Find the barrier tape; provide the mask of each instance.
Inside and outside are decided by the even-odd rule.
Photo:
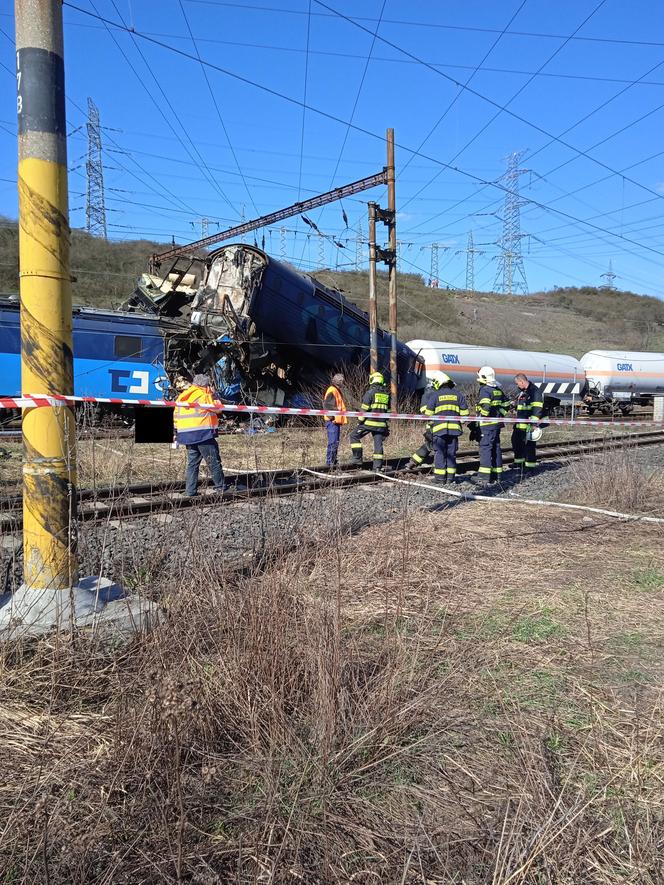
[[[193,403],[178,403],[174,401],[92,397],[88,396],[40,395],[26,395],[19,397],[0,397],[0,409],[5,409],[66,406],[82,403],[97,403],[117,405],[172,408],[176,406],[197,411],[224,412],[246,414],[307,416],[320,417],[373,418],[394,420],[431,421],[451,421],[463,423],[487,421],[486,417],[477,415],[461,416],[446,419],[442,416],[428,416],[420,414],[362,411],[347,411],[343,412],[323,409],[231,404],[206,405]],[[664,428],[664,420],[612,421],[582,418],[568,419],[558,419],[546,417],[542,423],[560,426],[604,426],[608,427],[625,426],[633,427],[648,426]],[[524,422],[523,418],[500,417],[499,422],[505,424],[530,423],[534,425],[539,422]]]

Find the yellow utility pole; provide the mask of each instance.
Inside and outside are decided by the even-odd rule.
[[[15,0],[18,136],[18,167],[22,382],[23,394],[73,394],[72,315],[69,258],[70,234],[68,219],[68,198],[62,8],[62,0]],[[58,407],[24,408],[22,425],[24,445],[23,478],[24,586],[28,589],[61,590],[73,587],[77,582],[76,529],[75,421],[72,408]]]

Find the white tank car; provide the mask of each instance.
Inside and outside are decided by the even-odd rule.
[[[648,398],[657,395],[664,395],[664,353],[635,352],[600,350],[594,350],[585,354],[581,359],[591,390],[609,399],[627,400]]]
[[[435,377],[436,372],[446,372],[459,386],[467,386],[476,383],[477,370],[483,366],[491,366],[495,370],[497,379],[505,389],[514,387],[514,375],[521,372],[539,386],[544,394],[560,400],[584,395],[586,385],[585,371],[580,361],[574,357],[567,355],[480,346],[455,343],[420,340],[413,340],[407,343],[425,362],[427,378]]]

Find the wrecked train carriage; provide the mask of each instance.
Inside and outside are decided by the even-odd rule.
[[[253,246],[234,244],[217,249],[205,258],[179,258],[162,279],[145,275],[128,305],[153,310],[164,316],[181,319],[188,317],[193,338],[189,362],[198,354],[198,367],[214,367],[223,392],[235,385],[240,396],[269,404],[302,403],[302,398],[325,383],[332,371],[354,367],[369,371],[369,316],[337,291]],[[423,363],[407,345],[397,342],[397,368],[400,393],[408,397],[423,384]],[[388,375],[390,342],[389,334],[378,329],[379,368]]]

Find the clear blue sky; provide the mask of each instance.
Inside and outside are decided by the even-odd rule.
[[[664,297],[664,4],[650,0],[468,0],[464,3],[387,0],[324,0],[328,7],[355,20],[355,25],[312,0],[73,0],[81,8],[194,56],[187,58],[65,6],[71,224],[85,227],[85,112],[88,95],[99,105],[102,123],[109,234],[113,239],[144,237],[185,242],[196,238],[202,216],[209,218],[212,231],[377,171],[385,164],[383,136],[388,125],[396,131],[398,224],[402,268],[429,275],[432,243],[440,244],[440,279],[460,287],[465,285],[467,236],[472,228],[479,254],[475,259],[476,288],[491,288],[496,272],[504,193],[491,184],[501,177],[508,153],[524,150],[520,180],[522,247],[530,291],[560,285],[598,284],[611,259],[619,287]],[[338,203],[310,214],[329,239],[319,241],[301,221],[288,220],[285,233],[265,231],[266,249],[308,269],[318,264],[322,253],[327,266],[355,267],[358,232],[366,236],[366,199],[386,199],[382,188],[344,202],[350,229],[346,229]],[[0,129],[0,214],[16,217],[13,14],[0,12],[0,82],[4,82]],[[292,98],[293,103],[233,77],[231,73]],[[229,73],[205,67],[213,98],[196,55]]]

